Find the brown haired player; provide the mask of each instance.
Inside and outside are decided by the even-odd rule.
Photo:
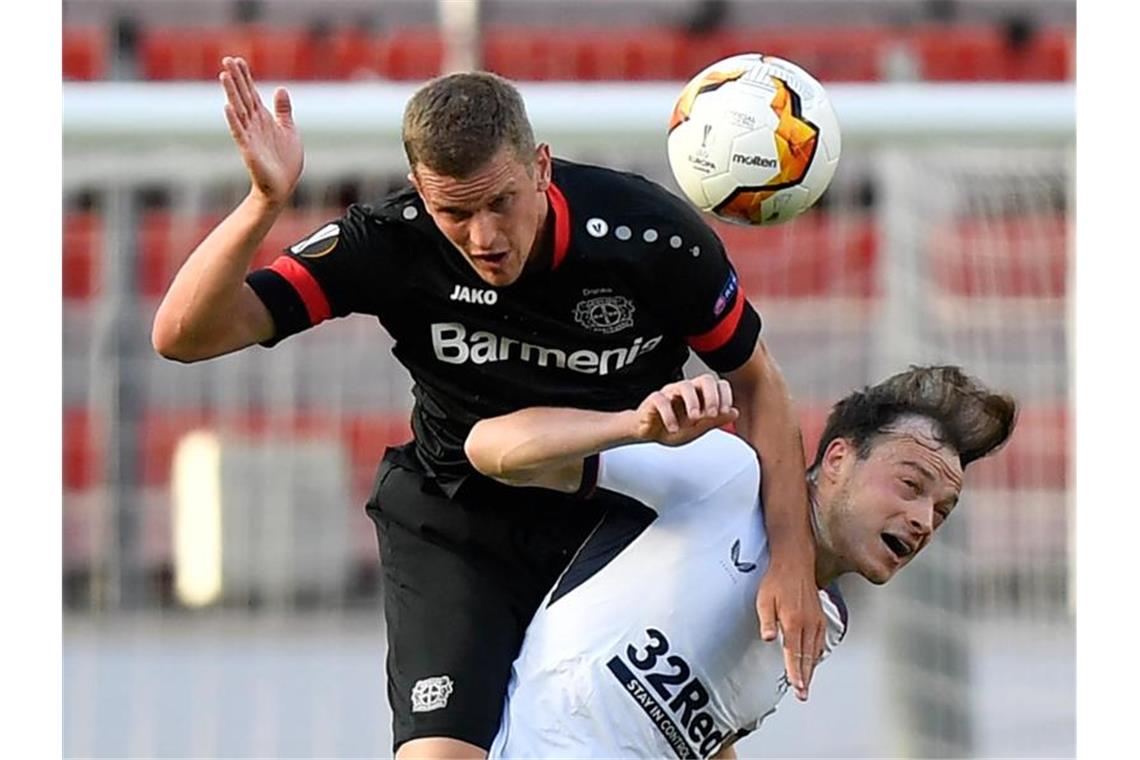
[[[491,757],[731,757],[731,745],[772,713],[789,686],[780,646],[756,638],[755,592],[770,564],[758,487],[760,473],[754,453],[738,438],[713,428],[736,418],[731,386],[711,374],[667,385],[634,408],[612,413],[564,408],[531,408],[476,423],[465,446],[478,470],[505,483],[621,495],[627,500],[609,511],[539,607],[514,665],[503,720],[491,750]],[[847,611],[834,580],[843,573],[856,573],[876,584],[884,584],[921,552],[956,508],[968,465],[1000,448],[1014,430],[1015,404],[1010,397],[993,392],[954,366],[915,367],[837,402],[819,442],[816,460],[808,474],[816,549],[815,583],[828,620],[826,654],[838,644],[847,629]],[[686,412],[685,396],[695,393],[700,401],[696,415]]]

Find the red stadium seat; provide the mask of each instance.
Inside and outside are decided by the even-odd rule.
[[[1060,81],[1071,78],[1073,59],[1072,30],[1049,28],[1038,31],[1022,49],[1012,49],[997,26],[930,26],[898,31],[886,26],[844,27],[753,27],[693,36],[670,28],[536,27],[497,25],[484,30],[482,41],[483,67],[516,80],[606,81],[685,80],[713,61],[742,52],[762,52],[795,61],[823,81],[878,81],[889,53],[896,44],[912,50],[923,76],[929,80]],[[443,63],[443,41],[435,27],[404,28],[375,37],[356,28],[341,28],[319,35],[305,28],[249,25],[236,27],[154,28],[144,31],[140,49],[143,75],[149,79],[213,79],[225,54],[246,56],[258,78],[287,80],[346,79],[375,76],[402,81],[422,81],[439,74]],[[69,30],[65,46],[65,75],[71,78],[96,78],[103,75],[103,35],[91,30]]]
[[[385,36],[378,41],[378,60],[380,74],[385,78],[401,81],[420,81],[429,79],[441,74],[443,59],[443,43],[439,32],[433,28],[405,28],[396,33]]]
[[[850,297],[867,298],[874,295],[876,285],[874,268],[877,239],[873,220],[865,216],[841,216],[815,211],[797,220],[792,224],[767,227],[751,227],[714,222],[713,226],[723,241],[739,273],[743,290],[751,298],[765,298]]]
[[[1004,218],[969,219],[952,226],[934,228],[929,237],[932,278],[945,293],[965,297],[1063,298],[1067,293],[1069,228],[1064,213],[1014,216]]]
[[[561,33],[546,29],[535,29],[512,27],[486,29],[482,41],[483,67],[510,79],[528,81],[594,79],[594,58],[586,54],[588,58],[581,60],[581,37],[572,30],[565,30]]]
[[[689,79],[711,62],[739,53],[757,52],[787,59],[801,66],[822,82],[843,81],[873,81],[880,78],[880,68],[885,45],[891,39],[889,30],[877,27],[849,28],[803,28],[759,27],[684,39],[679,48],[677,79]]]
[[[143,33],[140,46],[140,65],[144,78],[154,80],[199,80],[216,78],[221,69],[221,61],[224,56],[243,56],[249,63],[258,80],[302,80],[315,78],[314,41],[305,29],[255,25],[232,27],[178,28],[150,28]]]
[[[62,71],[64,80],[80,80],[85,81],[104,79],[107,74],[107,31],[101,28],[71,27],[65,26],[62,33]]]
[[[63,410],[62,453],[62,478],[64,491],[82,491],[90,488],[101,479],[101,448],[95,422],[89,409],[85,407],[68,407]]]
[[[920,76],[929,81],[1064,81],[1072,78],[1073,70],[1072,31],[1063,29],[1041,29],[1020,49],[1012,48],[998,26],[977,27],[929,27],[917,30],[907,36],[920,63]]]
[[[322,42],[319,51],[314,55],[317,79],[350,80],[380,77],[382,73],[382,41],[356,28],[333,29]]]
[[[88,299],[99,290],[99,267],[102,259],[103,225],[101,216],[93,212],[73,212],[65,215],[63,224],[62,247],[62,290],[64,299]]]

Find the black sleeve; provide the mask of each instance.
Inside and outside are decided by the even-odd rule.
[[[251,272],[245,280],[267,307],[275,324],[275,336],[261,345],[270,346],[289,336],[314,326],[327,319],[358,312],[376,313],[376,304],[384,302],[384,293],[363,290],[362,283],[369,283],[370,290],[389,280],[374,271],[382,264],[386,243],[385,226],[364,207],[354,205],[339,219],[329,222],[289,248],[269,266]]]
[[[582,479],[578,489],[574,496],[579,499],[587,499],[592,497],[596,491],[600,464],[600,457],[597,453],[586,457],[583,461],[583,468]]]
[[[693,211],[677,219],[675,231],[659,244],[653,276],[657,280],[650,296],[657,300],[657,310],[669,320],[673,328],[711,369],[726,373],[741,366],[751,355],[761,332],[761,317],[748,302],[722,243],[713,230]]]

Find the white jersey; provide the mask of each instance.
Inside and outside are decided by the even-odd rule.
[[[604,452],[598,465],[597,487],[629,496],[628,510],[613,510],[588,539],[533,618],[513,668],[500,729],[490,749],[490,757],[709,757],[731,738],[753,731],[774,708],[788,688],[781,643],[761,641],[754,599],[769,558],[759,498],[760,472],[754,451],[738,437],[715,430],[680,448],[641,443]],[[843,636],[846,614],[837,592],[819,592],[828,621],[826,648],[829,653]]]

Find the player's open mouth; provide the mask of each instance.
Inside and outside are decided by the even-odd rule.
[[[895,536],[885,533],[880,534],[883,542],[894,555],[900,559],[904,559],[912,554],[914,550],[910,545]]]
[[[504,261],[508,255],[508,252],[498,252],[500,253],[486,254],[472,254],[474,259],[480,262],[496,265]]]

